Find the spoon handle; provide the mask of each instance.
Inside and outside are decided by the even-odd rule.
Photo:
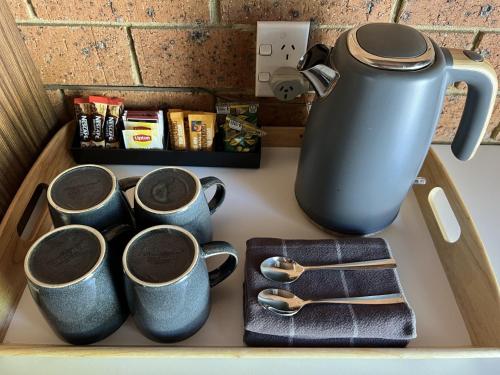
[[[405,301],[401,294],[396,293],[394,294],[377,295],[357,297],[336,298],[328,299],[312,300],[304,301],[304,304],[329,303],[336,304],[370,304],[374,305],[389,304],[393,304],[404,303]]]
[[[387,259],[383,259],[366,261],[359,262],[345,263],[334,264],[328,265],[308,266],[304,266],[305,271],[312,270],[330,269],[335,270],[352,270],[361,269],[365,270],[370,269],[381,269],[396,268],[396,261],[392,258]]]

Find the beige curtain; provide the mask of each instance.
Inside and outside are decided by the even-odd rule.
[[[45,92],[37,70],[34,65],[26,48],[5,0],[0,0],[0,219],[3,217],[16,192],[37,156],[43,148],[55,127],[56,123],[56,115]]]

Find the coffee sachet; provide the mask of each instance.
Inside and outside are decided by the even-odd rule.
[[[79,98],[74,98],[74,106],[76,119],[79,133],[80,141],[80,147],[91,147],[91,133],[92,111],[92,106],[88,99],[89,98]]]
[[[107,108],[106,118],[104,127],[105,148],[118,148],[120,144],[119,139],[119,123],[120,117],[123,111],[123,99],[116,98],[108,99]]]
[[[104,128],[105,120],[107,111],[108,101],[107,97],[89,96],[89,101],[92,105],[92,115],[91,138],[91,143],[92,147],[105,147]]]

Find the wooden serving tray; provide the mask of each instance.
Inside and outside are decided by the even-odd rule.
[[[420,210],[418,214],[428,238],[422,238],[422,246],[426,248],[428,264],[418,261],[418,256],[393,247],[404,289],[415,289],[417,285],[408,285],[408,281],[419,283],[418,273],[426,268],[443,273],[444,284],[448,280],[449,297],[454,305],[449,314],[459,316],[468,344],[464,346],[433,344],[400,348],[246,348],[239,338],[243,333],[241,310],[241,295],[242,267],[224,283],[213,291],[215,303],[207,330],[196,338],[171,346],[142,342],[105,341],[95,345],[79,347],[59,344],[55,345],[38,340],[36,344],[0,344],[0,356],[63,356],[207,358],[239,358],[243,357],[262,358],[413,358],[500,357],[500,290],[482,242],[467,210],[441,162],[431,149],[419,174],[427,180],[426,185],[415,185],[409,199],[414,201],[414,207],[405,205],[402,216]],[[35,205],[37,198],[48,184],[58,173],[74,164],[69,148],[74,132],[74,124],[70,123],[58,132],[35,163],[11,204],[0,226],[0,342],[3,342],[11,325],[15,326],[16,309],[25,309],[30,300],[26,295],[23,262],[27,251],[36,238],[51,229],[51,223],[46,206]],[[241,219],[240,236],[281,235],[285,231],[303,227],[308,238],[318,238],[328,236],[312,228],[300,214],[297,207],[283,198],[290,199],[292,186],[289,175],[280,188],[291,190],[277,194],[259,184],[249,187],[249,192],[231,192],[227,202],[215,216],[216,228],[233,221],[240,215],[250,215]],[[443,224],[437,219],[429,202],[429,194],[435,187],[441,187],[445,193],[461,230],[460,238],[453,244],[444,239],[440,228]],[[267,219],[277,224],[267,232],[250,225],[252,212],[232,212],[238,209],[237,203],[245,199],[245,195],[256,200],[268,200],[260,205],[268,208]],[[275,173],[265,159],[260,171],[244,170],[216,171],[227,174],[221,178],[230,180],[229,187],[239,180],[254,181],[258,173],[265,173],[263,179]],[[404,217],[389,228],[391,239],[390,244],[405,244],[413,228],[407,228]],[[433,309],[427,304],[425,312],[433,315],[434,325],[445,324],[447,311]],[[128,173],[144,173],[140,166],[116,166],[115,172],[119,178]],[[296,161],[283,165],[284,159],[275,158],[272,163],[291,175]],[[420,297],[436,293],[427,281],[422,279],[422,286],[430,289],[420,293]],[[425,317],[418,315],[425,310],[416,305],[417,330]],[[236,241],[229,232],[216,231],[216,237],[221,235],[230,242]],[[217,301],[230,298],[238,305],[221,305]],[[245,242],[238,240],[236,244],[241,253]],[[409,303],[422,304],[417,298],[409,298]],[[29,236],[22,232],[26,225],[31,228]],[[423,267],[406,277],[412,267]],[[407,244],[414,251],[420,244]],[[287,203],[289,211],[278,212]],[[226,321],[229,315],[234,322]],[[303,232],[294,232],[301,237]],[[426,334],[432,330],[426,327]]]

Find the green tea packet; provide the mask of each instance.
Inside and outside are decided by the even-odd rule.
[[[246,120],[239,116],[230,115],[226,115],[226,119],[228,126],[232,129],[240,132],[244,132],[252,135],[256,135],[261,137],[267,134],[262,130],[252,123]]]
[[[216,106],[219,128],[222,138],[224,147],[224,151],[237,152],[255,152],[260,140],[259,138],[266,134],[261,129],[257,122],[257,116],[258,104],[254,103],[220,103]]]

